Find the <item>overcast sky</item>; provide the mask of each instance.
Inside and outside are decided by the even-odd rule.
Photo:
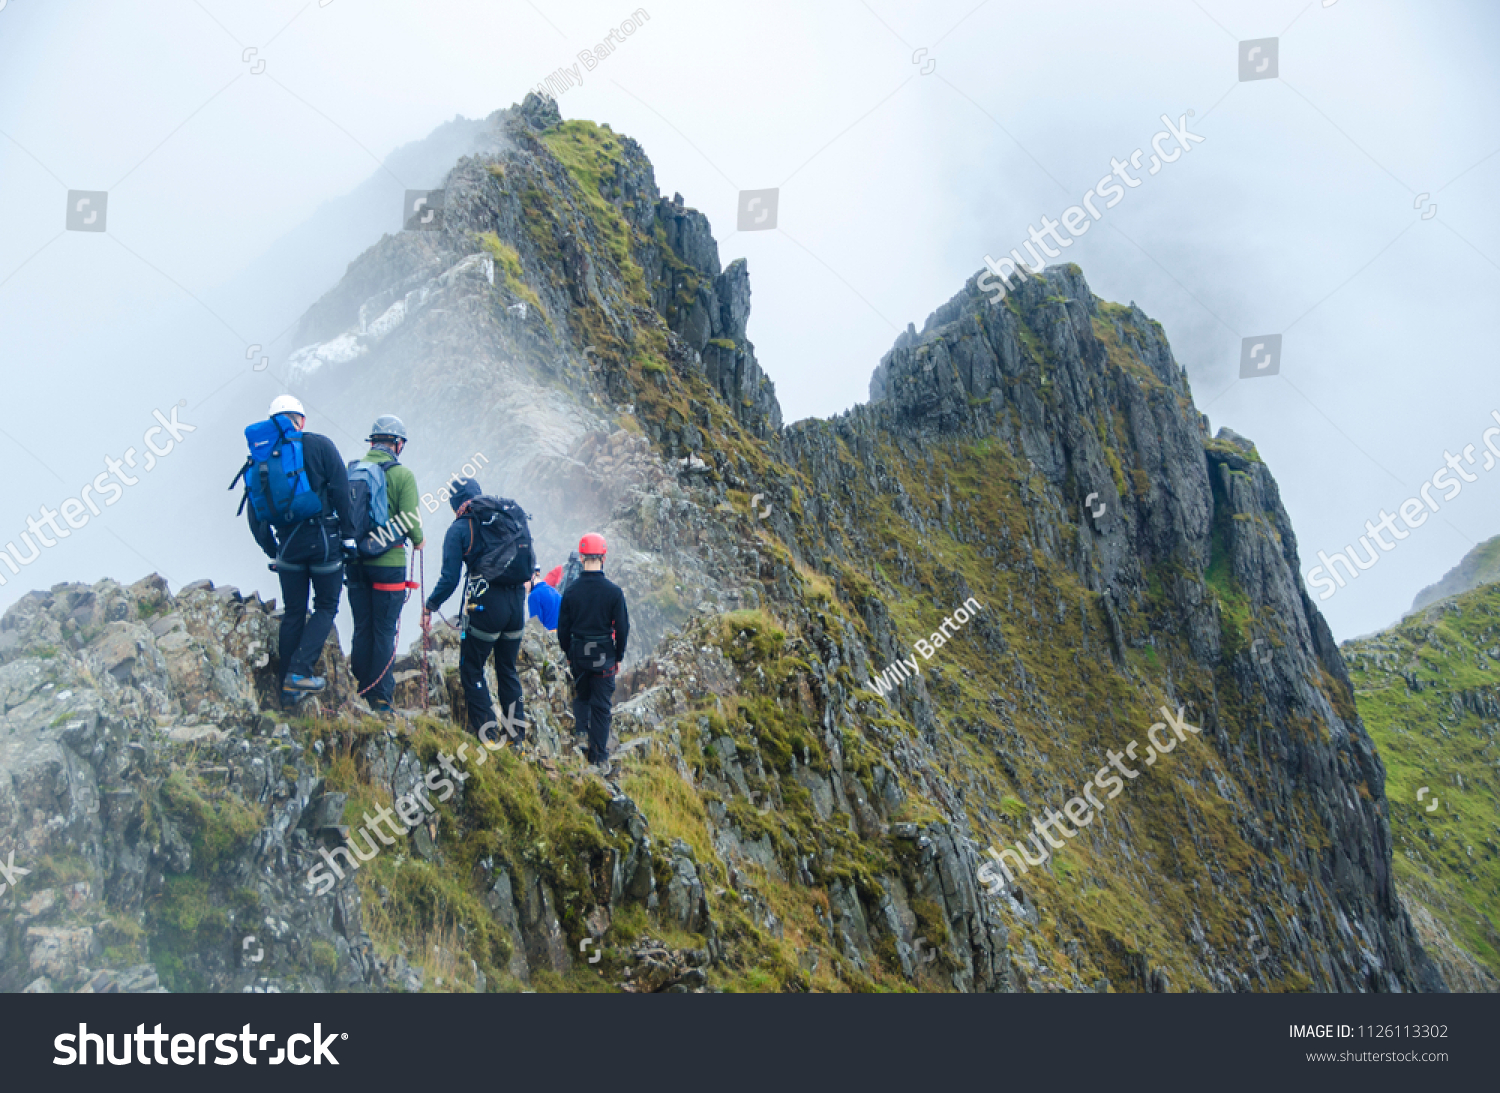
[[[558,100],[563,116],[607,122],[643,144],[664,193],[677,192],[712,219],[724,260],[748,258],[755,302],[749,332],[789,419],[835,413],[867,398],[868,375],[899,329],[921,322],[983,264],[1080,200],[1110,168],[1183,114],[1203,141],[1133,189],[1059,259],[1079,262],[1098,296],[1137,304],[1162,323],[1211,421],[1253,438],[1279,481],[1305,563],[1349,544],[1496,423],[1494,301],[1500,285],[1499,146],[1496,4],[1303,0],[1023,3],[953,0],[730,4],[649,0],[639,29]],[[423,186],[380,161],[455,116],[480,117],[511,103],[627,19],[640,5],[449,0],[0,0],[0,373],[4,387],[0,542],[20,534],[27,517],[78,492],[178,402],[183,421],[257,418],[277,383],[245,356],[252,343],[280,362],[288,328],[368,242],[331,241],[300,283],[255,284],[256,260],[328,203],[366,184]],[[223,488],[237,467],[194,457],[191,435],[114,505],[0,589],[0,607],[29,587],[163,570],[175,586],[205,575],[275,591]],[[1476,476],[1432,518],[1322,607],[1340,639],[1388,625],[1475,543],[1500,532],[1500,468]],[[780,188],[777,230],[735,233],[739,190]],[[106,232],[64,231],[68,190],[108,191]],[[1243,338],[1282,334],[1279,375],[1238,380]],[[1240,40],[1275,38],[1277,77],[1240,81]],[[203,493],[196,527],[171,501]]]

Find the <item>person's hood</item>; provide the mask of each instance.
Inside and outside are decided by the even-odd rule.
[[[454,482],[449,500],[451,506],[455,513],[467,502],[481,496],[481,490],[479,484],[472,478],[459,478]]]

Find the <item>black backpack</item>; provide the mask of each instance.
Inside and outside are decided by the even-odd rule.
[[[521,585],[532,576],[535,564],[533,544],[527,514],[512,500],[481,495],[470,502],[466,515],[471,521],[472,539],[464,558],[471,576],[480,576],[493,585],[504,586]]]

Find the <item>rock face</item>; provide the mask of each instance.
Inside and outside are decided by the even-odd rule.
[[[1295,538],[1269,471],[1246,438],[1208,431],[1158,324],[1093,296],[1076,266],[1045,271],[993,306],[973,282],[897,342],[875,369],[868,406],[786,427],[746,335],[750,284],[743,260],[723,268],[705,217],[659,194],[640,146],[535,98],[491,117],[489,138],[447,177],[441,228],[384,238],[306,315],[292,363],[314,403],[355,419],[393,406],[455,466],[484,451],[486,488],[522,499],[547,554],[563,550],[584,526],[604,531],[638,631],[616,698],[618,777],[605,783],[572,753],[567,681],[549,639],[529,632],[520,660],[533,754],[488,761],[410,832],[377,847],[370,814],[407,798],[443,757],[485,754],[454,725],[456,636],[440,629],[428,663],[409,651],[395,662],[398,705],[428,713],[375,724],[353,697],[341,656],[324,652],[331,693],[289,723],[269,709],[276,630],[269,606],[211,586],[66,586],[25,599],[0,622],[0,697],[11,734],[0,738],[0,851],[42,864],[11,899],[38,900],[0,948],[0,987],[119,989],[567,989],[600,977],[624,990],[1434,990],[1445,986],[1395,893],[1384,767],[1362,725],[1339,649],[1301,587]],[[308,870],[363,847],[374,857],[318,893]],[[1004,848],[1018,871],[1002,886],[987,865]]]
[[[1206,813],[1217,811],[1256,852],[1231,873],[1211,866],[1192,885],[1194,903],[1239,904],[1253,962],[1240,966],[1202,948],[1193,969],[1208,983],[1230,990],[1263,983],[1269,960],[1320,990],[1436,988],[1442,981],[1423,956],[1394,891],[1384,769],[1355,711],[1350,682],[1327,626],[1301,588],[1295,538],[1273,480],[1249,441],[1226,430],[1211,440],[1159,326],[1137,310],[1097,301],[1072,265],[1031,278],[996,307],[971,284],[929,318],[921,334],[909,328],[875,371],[871,402],[831,422],[796,426],[785,439],[790,458],[820,488],[813,517],[780,529],[803,557],[874,555],[881,578],[866,599],[889,601],[887,590],[938,593],[936,618],[974,593],[987,602],[1029,600],[1030,625],[981,628],[975,682],[991,691],[990,729],[974,726],[982,741],[1000,729],[996,750],[1007,781],[1060,804],[1072,791],[1057,773],[1028,778],[1020,761],[1049,763],[1005,737],[1016,705],[1065,737],[1072,717],[1111,725],[1092,751],[1103,762],[1105,744],[1141,736],[1159,703],[1193,712],[1213,753],[1194,775],[1208,778],[1219,801],[1186,806],[1186,832],[1170,837],[1181,876],[1181,837],[1207,851]],[[1067,646],[1129,681],[1138,729],[1078,708],[1057,716],[1067,691],[1105,701],[1112,687],[1039,680],[1019,649]],[[960,720],[933,701],[930,684],[897,689],[896,705],[918,726]],[[880,602],[864,611],[880,671],[907,645]],[[987,777],[954,764],[952,775],[976,804],[969,817],[992,831]],[[999,490],[963,488],[976,472],[1016,483],[998,519],[978,508]],[[871,541],[871,510],[884,508],[886,551]],[[1265,943],[1269,932],[1282,932],[1281,956]],[[1306,843],[1309,826],[1322,832],[1317,851]],[[913,542],[928,549],[920,560],[902,545]],[[1115,841],[1090,831],[1098,851]],[[965,566],[965,553],[990,565]],[[1090,779],[1079,765],[1073,786]]]
[[[277,620],[271,606],[201,581],[173,595],[159,577],[132,585],[63,586],[24,598],[0,622],[0,694],[6,727],[0,741],[0,847],[19,871],[14,889],[0,893],[0,906],[13,913],[0,936],[0,990],[112,992],[187,989],[205,991],[422,990],[425,976],[400,953],[379,955],[365,927],[358,873],[324,893],[309,881],[328,850],[360,845],[348,835],[364,819],[323,776],[341,741],[292,730],[272,706]],[[538,968],[565,974],[573,962],[547,869],[490,864],[484,902],[510,944],[507,970],[522,983]],[[412,792],[430,763],[400,733],[368,725],[345,746],[385,802]],[[561,753],[557,716],[564,688],[534,625],[523,658],[534,738],[550,756]],[[653,890],[647,825],[629,798],[617,794],[608,808],[637,819],[619,828],[617,858],[645,862],[645,886],[602,883],[596,895],[606,920],[625,901],[648,898]],[[354,727],[369,709],[353,695],[344,658],[330,645],[317,668],[333,682],[320,707],[299,710]],[[433,695],[441,698],[456,673],[456,638],[440,639],[432,661]],[[683,897],[683,924],[699,934],[713,932],[699,883]],[[416,827],[402,856],[433,858],[433,827]],[[482,991],[485,976],[476,968],[458,980]],[[419,702],[417,684],[407,679],[401,692]],[[694,880],[690,855],[678,872]]]

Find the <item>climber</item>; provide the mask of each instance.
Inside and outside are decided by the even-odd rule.
[[[536,565],[527,515],[511,500],[482,495],[477,481],[463,476],[452,483],[449,500],[456,516],[445,535],[441,576],[423,607],[423,624],[427,626],[430,613],[438,610],[458,586],[461,568],[467,569],[464,597],[464,624],[461,645],[460,676],[466,700],[469,726],[489,747],[493,741],[505,744],[500,727],[519,750],[526,740],[525,711],[516,663],[526,620],[526,584]],[[485,663],[493,650],[501,715],[499,729],[484,675]]]
[[[325,436],[303,432],[307,414],[299,400],[288,394],[273,399],[266,421],[254,423],[245,430],[251,453],[231,489],[243,478],[246,492],[241,506],[247,513],[251,532],[272,563],[280,583],[284,607],[279,636],[279,669],[284,707],[326,687],[326,679],[313,675],[314,666],[332,629],[342,589],[344,556],[355,548],[346,468],[335,444]],[[315,602],[312,616],[307,616],[310,589]]]
[[[397,626],[408,590],[406,540],[420,550],[425,539],[418,511],[419,491],[413,472],[397,461],[407,443],[407,432],[401,418],[387,414],[376,418],[368,439],[372,447],[365,457],[348,465],[357,551],[346,562],[348,597],[354,623],[350,667],[370,707],[378,713],[391,713],[394,690],[394,661]]]
[[[575,732],[588,734],[588,761],[607,777],[618,773],[617,767],[608,767],[608,751],[616,673],[627,649],[629,623],[625,596],[620,588],[603,575],[606,540],[594,532],[582,537],[577,551],[582,557],[582,573],[563,594],[559,612],[557,633],[560,646],[568,660],[575,685],[574,702]]]
[[[552,632],[556,630],[561,596],[552,585],[542,579],[540,567],[536,567],[526,586],[528,591],[528,609],[530,617],[538,618],[547,631]]]

